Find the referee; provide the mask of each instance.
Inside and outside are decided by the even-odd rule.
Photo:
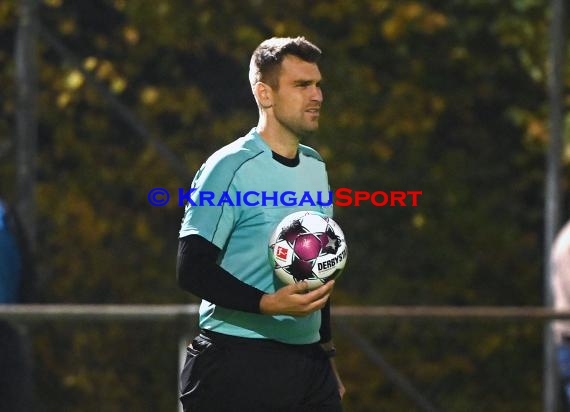
[[[269,200],[255,205],[196,206],[188,203],[181,226],[177,262],[177,279],[181,288],[202,298],[199,320],[201,332],[188,347],[186,361],[180,377],[180,398],[185,411],[228,412],[337,412],[342,410],[340,401],[345,390],[336,370],[333,357],[335,353],[331,338],[329,297],[333,289],[334,280],[310,292],[305,282],[285,286],[276,279],[268,259],[268,241],[276,225],[288,214],[301,210],[313,210],[332,215],[332,206],[283,206]],[[323,97],[320,85],[321,76],[317,63],[322,50],[302,37],[292,38],[271,38],[261,43],[253,53],[250,64],[249,79],[259,110],[259,123],[249,133],[214,153],[198,171],[192,183],[193,195],[197,197],[201,191],[210,191],[218,196],[227,192],[233,200],[240,193],[251,191],[270,194],[288,191],[301,195],[307,191],[314,195],[330,190],[324,161],[315,150],[299,143],[301,138],[317,130]]]

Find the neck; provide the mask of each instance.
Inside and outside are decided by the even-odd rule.
[[[268,145],[272,151],[286,158],[293,159],[296,157],[298,148],[299,140],[297,136],[291,132],[275,122],[268,122],[266,116],[260,116],[260,119],[256,128],[257,131]]]

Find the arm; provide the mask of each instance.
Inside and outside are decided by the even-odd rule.
[[[190,235],[180,239],[177,261],[177,278],[179,286],[183,289],[215,304],[231,309],[255,313],[260,313],[269,315],[284,314],[295,316],[303,316],[323,308],[327,301],[335,282],[330,282],[323,286],[310,292],[306,292],[308,286],[304,282],[285,286],[274,293],[268,294],[241,281],[218,265],[217,261],[220,250],[212,243],[198,235]]]
[[[183,289],[199,297],[224,307],[237,310],[254,313],[260,313],[259,305],[263,292],[237,279],[217,264],[217,260],[220,250],[212,243],[197,235],[190,235],[179,240],[179,244],[177,260],[177,277],[178,285]]]

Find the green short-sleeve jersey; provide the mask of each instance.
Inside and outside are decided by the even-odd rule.
[[[272,151],[254,128],[250,133],[217,151],[205,162],[197,173],[192,183],[190,200],[186,206],[179,237],[197,234],[211,242],[221,249],[219,264],[236,278],[267,293],[271,293],[283,286],[275,276],[268,258],[268,245],[270,237],[277,224],[288,214],[303,210],[319,211],[332,216],[332,202],[325,165],[322,159],[316,151],[304,145],[299,145],[299,164],[293,167],[284,165],[273,158]],[[250,338],[265,338],[295,344],[313,343],[319,340],[320,311],[301,317],[264,315],[231,310],[203,300],[200,306],[200,327],[225,334]]]

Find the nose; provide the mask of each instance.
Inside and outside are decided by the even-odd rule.
[[[312,99],[310,100],[315,101],[321,103],[323,100],[323,93],[321,87],[318,86],[314,86],[314,90],[312,94]]]

